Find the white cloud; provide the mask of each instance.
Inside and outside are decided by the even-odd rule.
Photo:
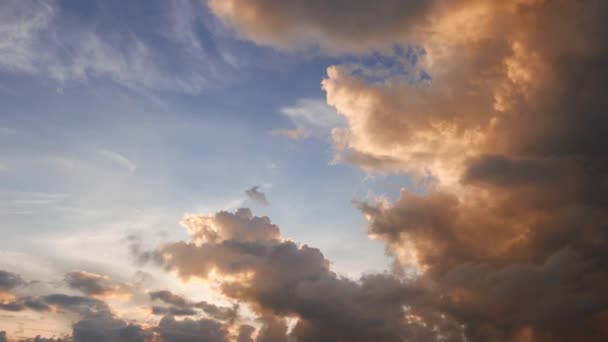
[[[136,168],[137,168],[136,164],[123,155],[114,151],[103,149],[99,149],[97,152],[114,162],[120,165],[126,169],[131,173],[135,172]]]

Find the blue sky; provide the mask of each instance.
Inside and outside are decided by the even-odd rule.
[[[394,198],[407,180],[404,176],[370,175],[349,166],[331,163],[333,156],[327,121],[340,125],[341,118],[326,104],[320,84],[327,67],[341,58],[277,51],[242,40],[195,2],[147,2],[97,1],[60,1],[47,8],[41,3],[22,4],[21,13],[34,12],[37,19],[21,27],[4,25],[5,29],[22,30],[13,34],[23,51],[14,57],[5,46],[0,54],[0,141],[0,208],[3,218],[0,250],[50,260],[59,268],[95,267],[98,271],[115,272],[107,267],[65,252],[57,243],[74,236],[101,237],[95,248],[105,249],[104,258],[119,259],[127,252],[122,240],[128,233],[163,234],[176,238],[185,235],[178,223],[184,213],[207,213],[244,206],[252,207],[256,215],[269,215],[289,238],[321,248],[338,271],[350,275],[386,269],[388,262],[382,245],[367,238],[364,218],[350,201],[383,196]],[[247,200],[243,190],[259,184],[271,203],[264,207]],[[271,132],[278,129],[295,129],[300,125],[313,133],[306,139],[294,140]],[[312,114],[312,119],[294,119],[284,113],[291,109]],[[3,257],[4,267],[28,269],[18,261]],[[325,107],[320,114],[316,106]]]

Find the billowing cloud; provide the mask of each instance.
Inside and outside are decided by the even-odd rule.
[[[608,84],[607,43],[608,32],[600,14],[608,9],[605,2],[538,1],[489,2],[461,1],[447,6],[450,11],[432,10],[429,15],[439,20],[427,22],[429,35],[419,41],[426,54],[420,56],[417,67],[430,74],[429,80],[417,82],[398,76],[378,83],[342,64],[330,67],[323,85],[329,103],[348,119],[348,127],[333,131],[338,160],[348,161],[371,172],[402,171],[420,177],[431,176],[436,182],[421,195],[404,189],[398,201],[358,204],[369,221],[369,236],[383,240],[399,265],[413,269],[424,280],[435,285],[436,307],[466,325],[466,336],[474,341],[501,340],[566,341],[584,337],[591,341],[606,339],[608,332],[604,328],[608,304],[601,290],[608,278],[605,268],[608,258],[603,249],[608,244],[606,205],[608,160],[597,148],[608,132],[604,114],[608,109],[608,103],[601,94]]]
[[[492,1],[383,1],[371,3],[330,1],[231,1],[210,1],[211,10],[249,40],[284,48],[319,46],[326,51],[368,54],[375,49],[394,62],[388,66],[366,63],[339,64],[329,67],[322,85],[329,103],[347,120],[347,126],[334,129],[332,135],[336,152],[335,162],[349,162],[369,172],[405,172],[417,179],[434,180],[422,195],[403,189],[397,202],[357,203],[369,222],[369,235],[386,243],[388,252],[395,258],[397,271],[406,266],[405,277],[413,272],[425,290],[417,300],[465,325],[465,337],[473,341],[567,341],[581,339],[600,342],[608,336],[606,328],[608,303],[601,290],[606,284],[608,203],[608,160],[602,148],[608,128],[608,102],[604,93],[608,85],[608,30],[603,15],[608,9],[606,1],[528,0]],[[400,48],[408,43],[417,47],[414,56]]]
[[[254,186],[246,190],[245,189],[245,194],[246,194],[248,198],[259,204],[266,205],[270,204],[269,203],[266,197],[265,193],[259,190],[260,186]]]
[[[280,236],[278,229],[267,217],[254,217],[249,209],[240,209],[233,213],[223,212],[209,216],[191,216],[183,222],[191,235],[191,240],[164,244],[157,252],[165,257],[166,266],[184,280],[195,278],[217,280],[224,295],[241,303],[249,305],[260,317],[262,325],[256,337],[258,341],[287,341],[288,335],[299,341],[334,341],[338,340],[359,341],[381,340],[390,341],[433,339],[441,335],[454,339],[461,335],[461,329],[450,317],[419,305],[414,296],[419,290],[417,285],[403,283],[391,275],[372,275],[363,277],[357,282],[342,277],[331,271],[329,262],[318,249],[285,240]],[[165,292],[152,294],[175,305],[187,305],[183,298]],[[288,329],[286,318],[298,319],[292,330]],[[430,325],[422,325],[410,317],[419,317]],[[245,331],[243,339],[250,335]]]

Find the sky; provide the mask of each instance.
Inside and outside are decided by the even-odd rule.
[[[77,342],[156,342],[495,341],[499,342],[600,341],[608,340],[608,229],[608,161],[603,147],[608,129],[608,30],[602,20],[608,8],[606,1],[530,0],[378,0],[173,0],[4,0],[0,6],[0,341]]]

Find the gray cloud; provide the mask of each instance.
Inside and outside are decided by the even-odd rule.
[[[69,287],[76,289],[90,296],[104,297],[108,296],[124,294],[128,292],[128,286],[116,283],[109,278],[105,276],[93,273],[80,271],[75,271],[65,274],[65,281]]]
[[[18,275],[10,272],[0,270],[0,290],[2,290],[6,291],[11,290],[18,286],[25,284],[24,280]]]
[[[245,191],[245,195],[246,194],[248,198],[259,204],[266,205],[270,204],[269,203],[264,192],[259,191],[260,186],[254,186],[250,188],[246,190]]]
[[[343,278],[332,272],[329,267],[329,262],[318,249],[281,240],[279,235],[269,235],[267,228],[276,227],[266,218],[253,217],[249,210],[241,209],[233,213],[221,212],[213,216],[203,216],[185,221],[186,227],[191,233],[193,241],[183,241],[166,244],[159,249],[159,254],[167,256],[166,265],[185,280],[193,277],[206,278],[211,277],[211,270],[236,279],[223,281],[221,288],[225,295],[240,302],[250,304],[262,318],[262,327],[258,335],[258,341],[279,341],[288,337],[285,317],[295,317],[299,319],[291,334],[297,341],[367,341],[376,339],[385,341],[418,340],[431,340],[442,334],[456,341],[462,330],[447,316],[442,316],[432,308],[419,307],[411,297],[416,291],[412,284],[406,284],[389,275],[365,276],[357,282]],[[406,320],[404,306],[409,306],[412,314],[432,324],[433,329]],[[208,231],[202,223],[215,228],[210,238]],[[171,302],[178,303],[183,301],[166,295]]]
[[[186,319],[182,321],[177,321],[171,317],[164,317],[160,322],[158,326],[158,330],[164,342],[188,342],[192,341],[209,342],[228,342],[228,331],[218,322],[206,319],[196,320]]]

